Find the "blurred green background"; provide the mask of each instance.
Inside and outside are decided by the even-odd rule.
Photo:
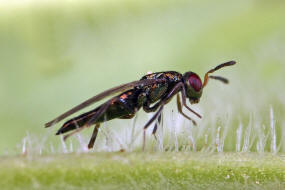
[[[38,135],[40,139],[47,131],[43,127],[46,122],[75,105],[96,94],[111,87],[138,79],[149,71],[160,71],[173,70],[181,72],[192,71],[196,72],[202,77],[206,71],[223,62],[235,59],[239,64],[234,67],[224,69],[218,73],[231,79],[230,86],[225,86],[212,82],[204,93],[201,103],[196,108],[202,111],[205,120],[208,112],[215,113],[219,116],[225,116],[231,113],[234,120],[247,120],[252,113],[258,115],[260,126],[269,125],[269,109],[272,105],[275,116],[278,144],[281,152],[285,150],[284,140],[285,134],[284,110],[285,98],[284,88],[285,58],[285,1],[262,1],[252,0],[230,1],[223,0],[215,1],[206,0],[176,1],[167,0],[141,1],[122,0],[114,1],[85,1],[29,1],[19,4],[2,0],[0,7],[0,114],[0,155],[12,152],[21,146],[22,140],[27,134]],[[51,140],[60,141],[51,134]],[[234,112],[227,112],[229,105]],[[235,131],[239,124],[234,124],[233,131]],[[59,125],[52,130],[53,133]],[[218,99],[219,103],[213,103]]]

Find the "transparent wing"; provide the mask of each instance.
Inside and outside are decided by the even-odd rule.
[[[119,92],[125,91],[129,89],[133,88],[137,86],[146,85],[152,85],[150,84],[165,82],[165,79],[146,79],[148,80],[143,80],[135,81],[118,86],[107,90],[87,100],[71,109],[57,117],[51,121],[45,124],[45,127],[50,127],[64,119],[69,116],[75,113],[80,110],[89,106],[94,103],[99,101],[109,96]]]

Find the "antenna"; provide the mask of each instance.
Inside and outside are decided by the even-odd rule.
[[[237,63],[234,61],[228,61],[230,62],[223,63],[217,66],[213,69],[209,70],[205,75],[204,77],[203,88],[207,85],[208,81],[209,78],[221,81],[222,82],[227,84],[229,82],[228,79],[224,78],[225,77],[215,76],[209,76],[210,73],[213,73],[218,70],[222,68],[227,66],[231,66]]]

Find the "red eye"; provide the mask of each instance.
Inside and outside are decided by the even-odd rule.
[[[189,80],[189,83],[191,86],[192,87],[196,90],[194,91],[198,91],[197,92],[201,90],[202,86],[202,84],[201,80],[199,76],[195,74],[191,74],[189,77],[188,82]]]

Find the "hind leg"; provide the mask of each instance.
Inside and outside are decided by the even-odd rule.
[[[124,108],[130,112],[130,114],[120,117],[118,118],[123,119],[130,119],[134,117],[135,115],[135,111],[132,110],[127,103],[121,100],[119,100],[118,103],[124,107]],[[100,124],[96,124],[93,131],[91,138],[88,145],[88,149],[92,149],[94,145],[99,130]],[[100,108],[98,112],[100,112],[99,114],[95,113],[98,115],[92,116],[94,117],[90,119],[88,123],[92,123],[91,122],[96,120],[96,118],[100,117],[109,107],[111,104],[112,103],[107,103],[100,111]]]
[[[88,149],[92,149],[94,145],[95,141],[96,140],[100,125],[101,124],[96,124],[94,128],[93,132],[88,145]]]

